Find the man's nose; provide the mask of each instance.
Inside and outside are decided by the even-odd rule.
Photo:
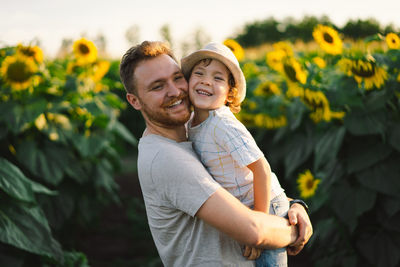
[[[172,96],[176,96],[180,95],[181,91],[177,86],[175,83],[171,82],[168,84],[168,88],[167,95],[171,97]]]

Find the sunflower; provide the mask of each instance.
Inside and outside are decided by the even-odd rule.
[[[349,76],[353,76],[357,82],[360,87],[362,83],[364,83],[365,89],[368,90],[372,89],[374,86],[379,89],[384,84],[388,77],[387,72],[382,68],[377,66],[373,59],[362,59],[354,60],[346,58],[342,58],[338,63],[339,67]]]
[[[306,104],[312,111],[309,117],[316,123],[317,123],[323,120],[326,121],[330,121],[333,119],[341,119],[345,116],[345,112],[337,112],[331,111],[329,102],[324,93],[320,91],[313,91],[305,88],[303,100]]]
[[[227,39],[222,43],[226,46],[230,49],[231,49],[238,61],[241,61],[244,57],[244,51],[240,44],[235,41],[236,40],[231,39]]]
[[[288,86],[288,90],[286,92],[286,96],[289,98],[297,98],[295,97],[303,98],[304,96],[304,88],[303,88],[296,83],[289,83]]]
[[[287,125],[287,120],[285,116],[283,115],[282,115],[278,117],[272,117],[266,114],[259,113],[254,116],[254,122],[255,126],[262,128],[272,129],[276,129]]]
[[[244,64],[242,68],[243,73],[246,79],[257,76],[260,72],[259,67],[255,64],[252,62],[248,62]]]
[[[281,50],[273,50],[275,51],[268,52],[266,56],[266,62],[268,66],[269,66],[274,70],[281,72],[283,71],[283,63],[284,57],[285,59],[287,55],[286,55],[285,51]]]
[[[389,48],[392,49],[399,49],[400,47],[400,39],[398,35],[394,33],[388,33],[386,36],[386,42]]]
[[[17,53],[21,54],[29,58],[35,59],[34,60],[38,63],[42,63],[43,61],[43,53],[41,49],[37,46],[24,46],[21,44],[20,43],[17,47]]]
[[[343,47],[342,41],[339,36],[337,31],[332,28],[328,26],[320,25],[319,25],[314,29],[313,34],[313,36],[315,40],[325,52],[326,52],[333,55],[341,54],[342,52],[342,45]]]
[[[320,69],[321,67],[321,69],[326,67],[326,62],[323,58],[319,57],[315,57],[312,59],[313,63],[315,63]]]
[[[288,56],[292,56],[294,55],[292,47],[290,43],[288,42],[281,41],[273,44],[274,49],[277,51],[281,50],[282,51]]]
[[[303,198],[309,198],[315,195],[319,182],[320,184],[320,179],[315,179],[310,170],[306,170],[305,172],[300,174],[297,180],[298,188],[300,192],[300,196]]]
[[[27,88],[32,85],[36,85],[39,81],[39,77],[34,74],[37,70],[37,66],[32,58],[29,58],[18,54],[13,56],[7,56],[4,60],[2,64],[0,69],[0,73],[4,80],[6,84],[10,85],[11,88],[15,90],[22,90]]]
[[[73,51],[77,60],[77,64],[79,65],[83,65],[87,64],[92,63],[96,60],[97,56],[97,49],[93,42],[89,41],[84,38],[81,38],[81,39],[74,42],[73,47]]]
[[[277,84],[269,81],[267,81],[259,84],[254,91],[254,95],[257,96],[264,96],[279,95],[281,94],[281,90],[279,88]]]
[[[97,62],[93,64],[93,75],[90,77],[96,82],[97,82],[101,80],[108,71],[110,67],[110,62],[106,61],[97,61]]]
[[[302,84],[305,84],[307,79],[307,74],[303,69],[299,62],[295,59],[292,57],[288,58],[287,57],[283,64],[283,72],[288,79],[289,81],[294,83],[298,82]]]

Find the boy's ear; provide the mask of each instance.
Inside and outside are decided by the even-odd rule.
[[[141,110],[142,106],[139,99],[136,95],[129,93],[127,93],[126,96],[127,101],[130,103],[133,108],[137,110]]]

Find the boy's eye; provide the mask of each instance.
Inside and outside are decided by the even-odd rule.
[[[200,76],[203,74],[203,73],[199,71],[195,71],[194,74]]]
[[[224,78],[222,77],[216,76],[215,79],[217,80],[224,81]]]

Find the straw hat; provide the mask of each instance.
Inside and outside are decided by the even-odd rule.
[[[181,59],[181,64],[182,72],[186,78],[189,78],[194,65],[203,59],[209,58],[216,59],[223,63],[231,72],[235,81],[235,86],[238,90],[238,97],[241,103],[244,99],[246,94],[246,83],[245,78],[241,69],[238,61],[232,51],[226,46],[222,44],[218,43],[209,43],[203,48]]]

